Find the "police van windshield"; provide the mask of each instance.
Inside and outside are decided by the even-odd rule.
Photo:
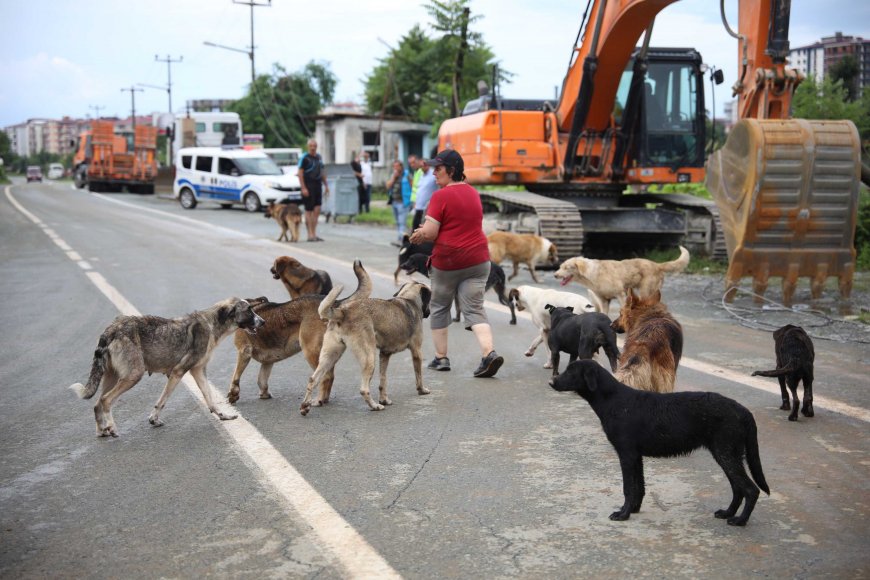
[[[249,175],[283,175],[283,172],[273,160],[267,157],[261,158],[238,158],[234,160],[239,167],[242,174]]]

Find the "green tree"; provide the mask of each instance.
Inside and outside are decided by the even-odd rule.
[[[844,119],[854,122],[863,141],[870,140],[870,91],[866,91],[861,100],[850,101],[842,80],[835,80],[827,76],[820,84],[810,77],[804,80],[796,90],[792,103],[792,114],[794,118],[815,119],[829,119],[833,120]]]
[[[279,64],[275,63],[271,74],[258,76],[245,97],[234,102],[227,110],[239,112],[245,133],[263,133],[265,147],[304,147],[306,141],[314,132],[314,118],[324,106],[332,102],[337,81],[328,64],[311,61],[300,71],[289,73]]]
[[[443,119],[453,116],[452,108],[455,80],[460,108],[467,101],[478,96],[477,85],[479,80],[490,81],[495,60],[492,51],[484,42],[481,34],[470,28],[481,16],[466,13],[470,0],[433,0],[425,7],[433,22],[430,26],[438,33],[433,36],[427,35],[419,24],[415,25],[379,63],[367,77],[365,91],[366,107],[369,113],[400,116],[415,121],[433,124],[435,132]],[[499,72],[500,80],[507,80],[509,73]]]
[[[846,55],[829,68],[828,75],[834,82],[841,81],[846,92],[847,100],[852,101],[857,100],[860,93],[858,84],[860,76],[860,66],[857,59],[852,55]]]

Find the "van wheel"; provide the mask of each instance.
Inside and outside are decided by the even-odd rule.
[[[190,189],[185,188],[180,191],[179,197],[180,205],[185,209],[193,209],[197,206],[197,201],[193,193]]]
[[[244,198],[244,203],[245,207],[248,212],[257,212],[261,211],[261,204],[258,196],[254,193],[247,193]]]

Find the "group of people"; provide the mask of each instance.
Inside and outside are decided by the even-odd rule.
[[[450,308],[456,296],[468,329],[474,333],[481,351],[481,363],[474,372],[474,377],[493,377],[504,362],[494,349],[492,332],[484,307],[484,294],[490,268],[490,259],[487,239],[482,227],[483,211],[478,192],[466,182],[463,159],[456,150],[446,149],[430,160],[409,156],[407,169],[399,159],[393,163],[393,170],[386,183],[389,203],[393,210],[398,234],[397,245],[401,245],[409,212],[414,211],[410,241],[415,244],[434,242],[430,271],[432,295],[430,306],[430,322],[435,355],[428,368],[439,371],[449,371],[448,344],[448,329],[451,322]],[[316,232],[323,197],[329,195],[326,171],[315,140],[310,138],[307,145],[308,151],[300,160],[298,173],[301,186],[309,242],[323,241]],[[372,171],[368,153],[364,152],[351,166],[359,182],[359,212],[364,213],[370,210]]]

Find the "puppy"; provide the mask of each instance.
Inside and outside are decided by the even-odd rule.
[[[394,283],[398,286],[398,275],[402,269],[402,265],[411,255],[418,254],[424,254],[426,257],[431,256],[434,246],[434,242],[426,242],[419,244],[415,244],[411,242],[409,237],[406,233],[403,237],[401,246],[398,255],[398,266],[394,273]]]
[[[578,313],[595,311],[595,306],[584,297],[577,294],[532,286],[522,285],[510,290],[508,296],[509,301],[520,311],[528,310],[534,325],[540,330],[540,334],[534,339],[524,354],[528,357],[533,356],[536,349],[543,342],[548,350],[548,336],[551,326],[550,315],[545,306],[549,304],[562,307],[573,307],[574,311]],[[549,352],[544,368],[551,368],[551,358]]]
[[[505,293],[506,286],[506,282],[504,270],[496,262],[491,262],[490,272],[485,286],[485,290],[494,289],[501,304],[508,306],[511,312],[511,316],[510,325],[516,325],[516,317],[515,308],[513,302],[509,301]],[[429,278],[429,269],[427,263],[430,256],[420,253],[409,255],[403,263],[399,266],[406,274],[410,275],[417,272]],[[453,321],[457,323],[460,319],[459,299],[457,295],[455,302],[455,314]]]
[[[570,258],[564,261],[554,275],[564,286],[573,280],[588,288],[590,292],[590,297],[598,302],[599,310],[608,315],[610,302],[614,299],[619,299],[624,304],[626,289],[635,289],[640,297],[648,297],[661,290],[665,274],[682,272],[688,266],[690,258],[688,250],[680,246],[680,257],[673,261],[661,263],[639,258],[622,260],[599,260],[580,257]]]
[[[544,307],[550,314],[551,326],[548,338],[548,345],[551,353],[552,377],[558,376],[560,352],[569,353],[569,363],[579,359],[590,360],[602,347],[609,360],[612,371],[616,370],[619,350],[616,344],[616,336],[610,325],[611,321],[606,315],[596,312],[573,314],[573,307],[558,307],[548,304]]]
[[[801,327],[789,324],[780,328],[773,333],[775,343],[776,369],[769,371],[754,371],[751,376],[777,377],[781,388],[782,403],[780,410],[791,410],[788,420],[797,421],[798,408],[800,403],[797,393],[798,382],[803,381],[804,393],[804,402],[800,412],[807,417],[814,417],[812,384],[814,375],[814,348],[811,339]],[[790,404],[786,385],[791,392],[793,403]]]
[[[611,520],[628,520],[631,513],[639,512],[645,492],[643,457],[673,457],[688,454],[701,447],[708,449],[727,476],[733,495],[729,507],[714,512],[715,518],[726,519],[729,525],[745,526],[759,497],[759,488],[769,495],[770,491],[763,472],[759,454],[756,423],[750,411],[732,399],[710,392],[685,392],[666,394],[638,391],[622,384],[594,361],[581,360],[570,364],[564,373],[552,381],[551,386],[558,391],[575,391],[588,402],[599,419],[608,439],[618,454],[623,477],[624,505],[610,516]],[[745,456],[752,478],[746,474],[743,462]],[[744,499],[745,504],[739,516],[735,515]]]
[[[638,298],[632,289],[626,293],[626,300],[620,311],[619,317],[613,321],[611,327],[618,333],[628,333],[615,375],[619,381],[639,389],[662,393],[669,393],[673,392],[677,368],[681,357],[683,344],[683,335],[681,326],[667,310],[666,306],[660,302],[660,294],[657,290],[651,297]]]
[[[300,225],[302,220],[302,212],[297,204],[291,203],[285,204],[281,203],[277,204],[271,200],[265,210],[265,218],[275,220],[281,229],[281,234],[276,241],[286,241],[294,243],[298,242]],[[289,240],[287,236],[288,230],[291,235]]]
[[[513,274],[507,279],[512,280],[518,273],[518,264],[522,263],[528,266],[532,278],[536,283],[540,283],[535,272],[536,264],[541,263],[553,265],[558,264],[557,246],[545,238],[531,234],[520,234],[497,231],[487,235],[490,255],[493,262],[499,264],[506,258],[511,260],[513,264]]]
[[[414,282],[403,285],[391,300],[367,298],[339,306],[335,306],[335,300],[342,288],[338,286],[324,299],[319,308],[320,317],[329,320],[317,368],[309,380],[305,396],[300,408],[301,415],[307,415],[311,406],[321,406],[322,400],[311,402],[312,391],[334,367],[349,346],[359,364],[361,372],[360,393],[371,410],[382,410],[384,406],[392,404],[387,394],[387,370],[391,355],[409,349],[411,353],[418,394],[423,395],[430,392],[422,383],[422,357],[423,319],[428,317],[431,292],[427,286]],[[370,397],[370,384],[375,370],[375,351],[379,352],[380,376],[378,404]]]
[[[270,269],[274,279],[281,280],[290,295],[291,299],[295,299],[304,294],[314,294],[325,295],[329,293],[333,287],[331,279],[328,273],[322,270],[315,270],[302,265],[297,259],[287,256],[277,257]]]
[[[201,391],[209,410],[223,420],[235,419],[236,415],[225,414],[218,410],[213,400],[206,376],[206,367],[216,346],[228,335],[238,329],[253,333],[264,324],[263,319],[256,314],[248,301],[231,297],[206,309],[177,318],[169,319],[153,316],[118,316],[105,330],[99,339],[87,385],[77,383],[70,386],[81,398],[91,398],[102,385],[102,393],[94,409],[98,437],[118,436],[117,429],[112,413],[112,405],[119,396],[137,384],[145,373],[164,373],[168,379],[162,393],[149,417],[149,422],[154,426],[163,426],[159,413],[183,375],[189,371]]]
[[[253,309],[266,323],[255,336],[240,330],[235,332],[234,341],[237,352],[237,361],[227,396],[228,402],[234,404],[239,400],[241,376],[252,359],[261,364],[257,380],[260,399],[271,399],[268,382],[274,364],[302,352],[312,370],[316,370],[327,324],[319,317],[318,308],[324,296],[318,295],[305,295],[290,301],[278,304],[270,302],[264,298]],[[351,296],[337,302],[338,305],[369,297],[373,284],[359,261],[353,263],[358,282],[357,288]],[[333,374],[330,369],[321,384],[319,399],[324,403],[328,402],[333,381]]]

